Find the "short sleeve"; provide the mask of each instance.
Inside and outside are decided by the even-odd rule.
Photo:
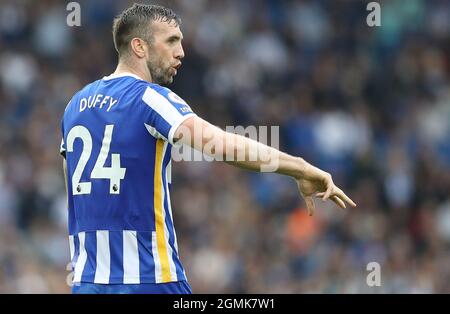
[[[153,86],[148,86],[143,94],[142,101],[149,110],[146,110],[147,114],[145,118],[148,131],[154,136],[168,141],[169,143],[174,144],[174,140],[173,138],[176,130],[184,121],[193,116],[195,116],[195,114],[187,103],[181,98],[169,89],[155,85]]]

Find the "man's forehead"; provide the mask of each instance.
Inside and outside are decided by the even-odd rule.
[[[152,29],[153,29],[154,35],[159,35],[171,37],[169,36],[177,36],[183,39],[183,35],[179,26],[173,21],[168,22],[164,21],[153,21],[151,25]]]

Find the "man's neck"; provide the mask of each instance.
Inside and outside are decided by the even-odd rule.
[[[143,70],[139,69],[140,68],[136,66],[132,66],[124,62],[119,62],[119,63],[113,75],[118,75],[126,73],[130,73],[135,75],[142,79],[151,83],[153,82],[151,75],[148,69]]]

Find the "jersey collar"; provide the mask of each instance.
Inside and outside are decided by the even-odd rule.
[[[103,77],[103,80],[110,80],[118,78],[127,77],[132,77],[139,80],[143,80],[142,78],[132,73],[126,72],[119,74],[112,74],[108,76]]]

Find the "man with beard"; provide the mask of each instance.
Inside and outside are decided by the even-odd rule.
[[[294,177],[311,215],[314,209],[313,197],[329,199],[345,209],[345,202],[356,206],[332,181],[331,175],[309,164],[301,158],[291,156],[245,137],[223,131],[197,116],[186,102],[165,86],[170,85],[181,66],[184,53],[182,46],[183,35],[180,29],[180,18],[171,10],[160,6],[136,4],[122,12],[114,21],[113,28],[114,44],[119,56],[118,66],[113,74],[91,83],[75,94],[67,106],[62,122],[62,134],[61,153],[64,157],[64,168],[68,193],[69,239],[71,258],[74,273],[72,293],[192,293],[179,257],[170,199],[172,145],[178,142],[219,158],[232,165],[254,171],[262,171],[264,166],[271,165],[274,172]],[[249,158],[258,152],[265,152],[265,158]],[[212,139],[215,144],[213,149],[204,150]]]

